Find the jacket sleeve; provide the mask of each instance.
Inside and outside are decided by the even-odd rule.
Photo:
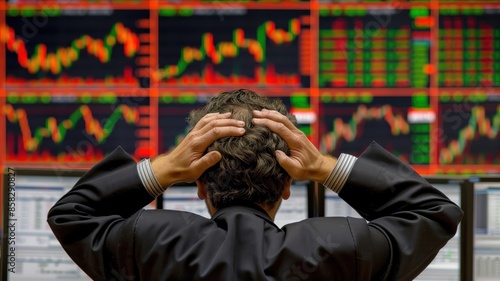
[[[372,143],[357,160],[339,196],[359,212],[369,223],[369,227],[378,229],[385,235],[391,248],[391,255],[384,280],[413,280],[433,259],[442,247],[455,235],[459,223],[463,215],[462,210],[438,190],[433,187],[410,167],[388,152],[376,143]]]
[[[94,280],[122,280],[124,272],[116,267],[116,262],[114,258],[107,255],[109,245],[109,241],[119,240],[121,230],[127,225],[133,224],[136,216],[140,210],[154,199],[147,192],[143,186],[138,175],[136,162],[121,148],[117,149],[86,173],[67,194],[62,197],[50,210],[48,214],[48,223],[57,238],[70,257]]]

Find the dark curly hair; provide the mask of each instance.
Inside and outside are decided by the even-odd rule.
[[[215,150],[222,154],[222,160],[204,172],[199,179],[206,186],[208,195],[214,207],[218,209],[231,205],[246,203],[255,203],[273,205],[281,198],[285,183],[291,179],[287,172],[279,165],[275,156],[275,150],[281,150],[289,155],[289,148],[284,140],[264,126],[254,126],[251,122],[253,110],[269,109],[278,111],[286,116],[296,125],[296,117],[289,113],[281,100],[268,98],[246,89],[239,89],[234,91],[223,92],[211,99],[205,107],[191,112],[188,118],[189,125],[193,128],[200,119],[207,114],[217,112],[222,113],[231,112],[233,118],[245,121],[246,132],[243,136],[235,137],[227,137],[218,140],[208,147],[207,152]]]

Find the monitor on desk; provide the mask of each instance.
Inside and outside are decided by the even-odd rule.
[[[414,281],[450,280],[462,280],[460,274],[461,260],[461,229],[459,225],[456,235],[451,239],[448,242],[438,253],[432,262],[428,266]],[[442,192],[453,202],[459,206],[461,206],[461,187],[466,179],[456,177],[458,178],[450,177],[437,177],[427,177],[426,179],[436,188]]]
[[[43,281],[64,280],[71,281],[91,279],[73,262],[63,249],[46,222],[48,210],[77,182],[84,172],[76,171],[48,170],[15,170],[8,168],[4,171],[3,208],[3,228],[2,251],[2,265],[2,280],[15,281],[26,281],[39,280]]]
[[[429,265],[415,280],[423,281],[438,280],[460,280],[460,227],[456,235],[442,248],[434,259]],[[335,193],[324,187],[324,206],[320,207],[321,213],[328,217],[337,216],[345,216],[361,218],[357,211],[344,201]],[[426,177],[427,181],[446,195],[456,204],[460,207],[461,199],[461,186],[465,180],[461,178],[443,177]]]
[[[47,214],[51,207],[67,192],[73,187],[85,171],[75,170],[49,169],[44,170],[36,169],[16,169],[8,168],[4,170],[3,181],[3,192],[2,253],[1,280],[10,281],[31,281],[35,280],[46,281],[60,280],[67,281],[91,280],[72,260],[66,253],[52,232],[47,222]],[[148,204],[144,209],[151,209],[157,207],[153,204]]]
[[[474,194],[473,207],[473,231],[474,235],[473,242],[473,254],[472,263],[474,281],[485,281],[500,280],[500,178],[496,177],[474,177],[470,179],[473,189]]]
[[[159,199],[157,204],[158,208],[191,212],[205,217],[210,218],[205,201],[198,198],[197,193],[197,186],[192,182],[191,184],[179,184],[169,187]],[[282,227],[287,224],[299,221],[309,217],[311,211],[308,207],[308,194],[309,182],[293,182],[291,186],[291,197],[287,200],[283,200],[277,214],[274,222],[277,226]]]

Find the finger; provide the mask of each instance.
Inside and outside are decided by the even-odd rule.
[[[285,166],[289,166],[288,160],[290,160],[288,156],[282,151],[278,150],[276,150],[275,153],[277,160],[281,167],[285,168],[286,171],[287,169],[286,170]]]
[[[283,123],[288,129],[292,130],[297,129],[295,125],[284,115],[278,112],[279,111],[263,109],[264,110],[260,111],[254,110],[253,113],[254,118],[266,118],[274,121],[279,123]]]
[[[202,157],[194,162],[193,163],[193,169],[197,171],[201,174],[206,170],[221,160],[222,156],[219,151],[211,151],[206,154]]]
[[[277,160],[281,167],[286,170],[289,175],[293,177],[297,167],[296,166],[294,160],[293,160],[282,151],[280,150],[276,150],[275,153]]]
[[[212,121],[218,119],[222,119],[227,118],[231,116],[231,113],[229,112],[225,112],[227,113],[210,113],[206,114],[203,118],[200,119],[194,127],[193,130],[198,129],[203,127]]]
[[[245,129],[240,127],[228,126],[224,126],[222,127],[215,127],[211,129],[203,134],[200,134],[197,138],[197,142],[193,145],[198,148],[204,150],[210,145],[217,140],[221,138],[233,136],[240,136],[245,133]]]
[[[283,123],[274,121],[270,119],[264,118],[255,118],[255,116],[252,120],[252,123],[256,125],[261,125],[265,126],[285,140],[289,145],[293,142],[297,140],[297,137],[295,133],[291,130],[284,124]]]
[[[243,127],[245,126],[245,122],[240,120],[228,118],[224,118],[226,119],[214,119],[212,120],[204,126],[197,129],[198,133],[200,134],[204,134],[213,129],[219,127]]]

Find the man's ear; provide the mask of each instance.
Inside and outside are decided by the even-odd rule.
[[[197,180],[196,182],[197,188],[198,189],[197,194],[199,198],[199,199],[204,200],[208,197],[207,196],[205,186],[201,181]]]
[[[286,184],[285,182],[285,186],[282,194],[282,198],[285,200],[286,200],[290,197],[291,193],[291,188],[292,178],[290,178],[290,179]]]

